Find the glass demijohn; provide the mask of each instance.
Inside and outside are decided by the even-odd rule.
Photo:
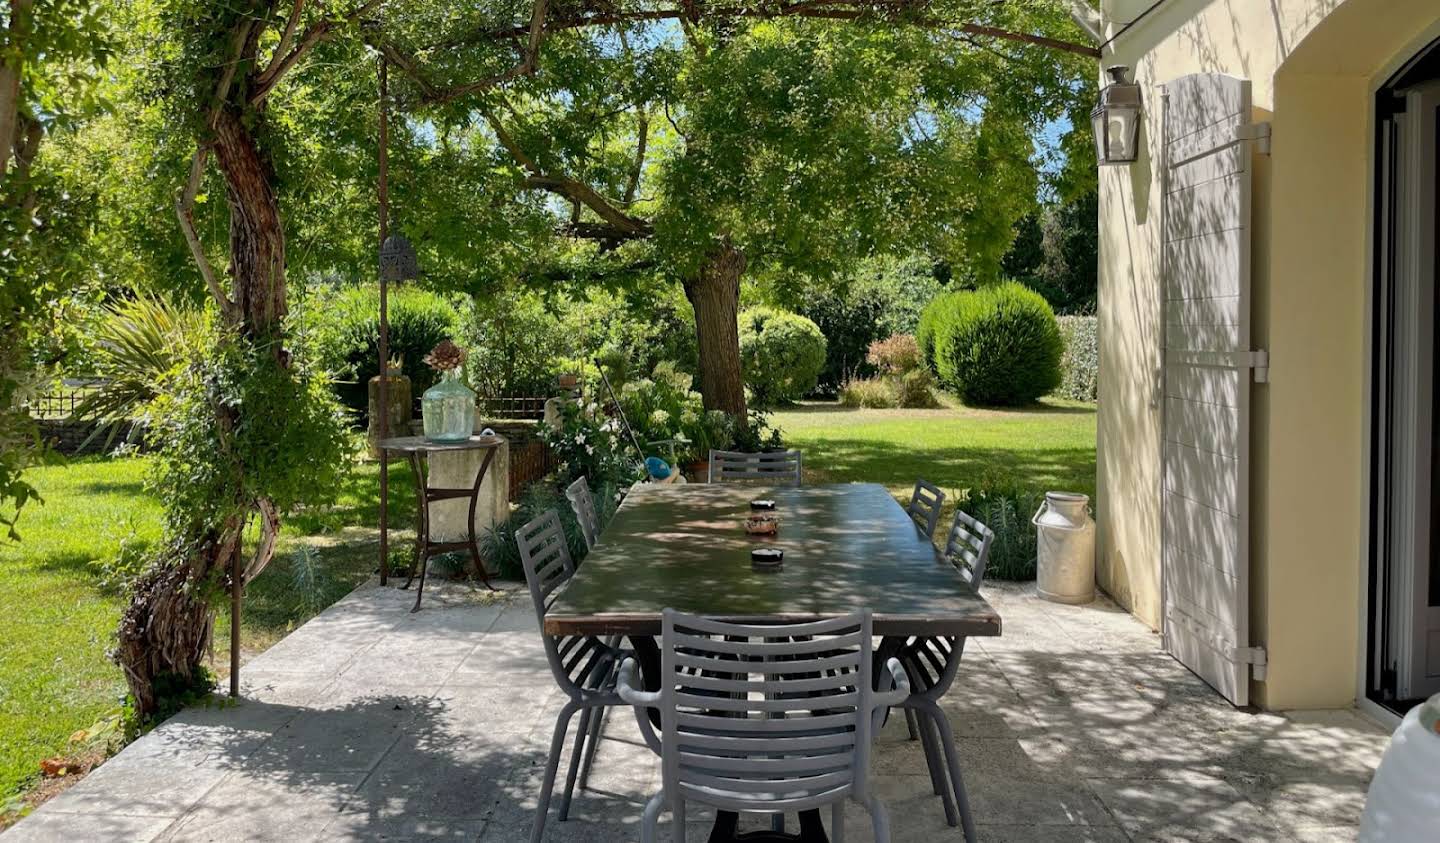
[[[441,381],[426,391],[422,398],[423,431],[426,439],[436,442],[460,442],[469,439],[474,429],[476,406],[476,394],[461,381],[458,368],[442,372]]]

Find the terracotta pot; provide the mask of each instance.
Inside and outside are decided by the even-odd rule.
[[[558,376],[558,384],[561,389],[566,390],[573,390],[579,385],[580,379],[577,374],[569,373],[565,373]]]
[[[683,470],[689,481],[693,483],[707,483],[709,478],[709,470],[710,464],[708,459],[688,462],[683,465]]]

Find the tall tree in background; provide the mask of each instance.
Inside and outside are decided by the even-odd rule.
[[[923,250],[953,257],[981,274],[996,274],[1014,222],[1034,203],[1033,136],[1044,123],[1083,113],[1093,50],[1047,36],[1075,35],[1063,3],[1002,4],[961,0],[945,3],[882,2],[859,5],[840,0],[747,7],[647,4],[547,9],[540,0],[530,17],[540,21],[541,46],[517,72],[504,67],[529,31],[496,8],[469,17],[414,6],[397,12],[370,38],[411,82],[403,97],[418,119],[469,130],[470,148],[510,168],[523,189],[550,193],[559,234],[593,242],[620,261],[653,264],[680,280],[694,309],[700,361],[699,384],[708,408],[745,413],[736,324],[741,279],[748,272],[783,269],[821,277],[872,255]]]
[[[34,423],[18,404],[22,393],[37,377],[36,356],[50,330],[49,317],[55,301],[73,283],[79,271],[75,246],[84,236],[89,220],[89,197],[71,196],[63,183],[36,163],[43,143],[51,133],[65,130],[75,118],[100,108],[93,95],[97,73],[109,56],[110,38],[99,4],[85,0],[9,0],[0,3],[0,531],[0,540],[19,538],[14,526],[20,511],[36,492],[22,477],[22,470],[40,454]]]

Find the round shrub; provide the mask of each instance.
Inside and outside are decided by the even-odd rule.
[[[319,363],[338,377],[336,392],[344,405],[360,414],[362,421],[367,408],[369,379],[378,374],[379,310],[378,289],[372,286],[347,287],[334,293],[313,295],[300,309],[299,318]],[[456,308],[443,295],[409,286],[391,288],[388,295],[389,351],[391,358],[401,357],[403,373],[411,379],[413,395],[418,396],[435,383],[436,375],[422,359],[439,341],[456,336],[459,319]]]
[[[768,406],[795,400],[813,391],[825,362],[827,342],[817,325],[809,319],[787,311],[766,307],[755,307],[742,312],[739,321],[739,340],[745,381],[757,406]]]
[[[1041,295],[1013,281],[972,291],[955,292],[936,298],[922,316],[917,338],[923,358],[932,366],[942,387],[954,392],[967,404],[985,406],[1012,406],[1030,403],[1054,390],[1060,383],[1060,361],[1064,346],[1053,310]]]

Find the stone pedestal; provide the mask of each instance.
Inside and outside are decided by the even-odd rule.
[[[477,539],[490,527],[509,516],[509,442],[502,438],[481,486],[476,507],[474,522]],[[484,449],[432,453],[429,457],[428,485],[432,488],[466,488],[471,487],[487,453]],[[467,536],[466,523],[470,503],[465,499],[432,502],[430,509],[432,541],[463,541]]]

